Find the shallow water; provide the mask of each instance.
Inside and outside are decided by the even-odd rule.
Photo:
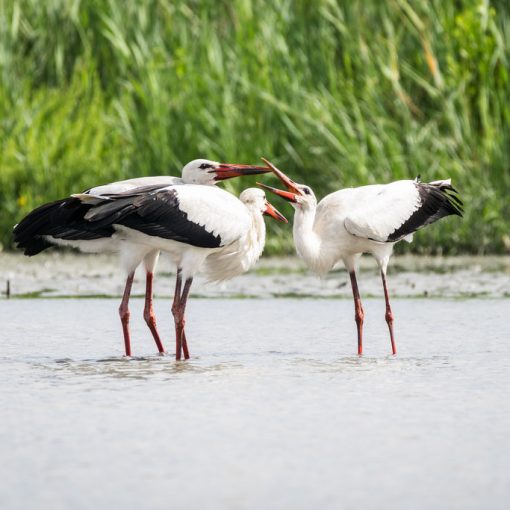
[[[159,357],[141,318],[142,300],[132,300],[133,360],[123,359],[116,300],[37,300],[0,301],[0,403],[2,411],[0,453],[0,508],[287,509],[331,508],[504,509],[510,500],[509,411],[510,363],[509,299],[440,300],[394,299],[398,357],[390,357],[382,300],[366,299],[365,357],[357,358],[352,303],[348,300],[190,300],[187,329],[192,360],[176,363],[171,356]],[[159,299],[157,305],[160,329],[172,349],[169,302]]]

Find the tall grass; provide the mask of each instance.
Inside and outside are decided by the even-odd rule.
[[[342,187],[407,178],[420,174],[423,180],[451,177],[467,203],[464,220],[450,219],[419,233],[410,249],[422,252],[503,252],[510,248],[510,86],[508,60],[510,53],[510,6],[505,1],[471,0],[363,0],[292,0],[137,0],[0,0],[0,241],[11,247],[10,228],[23,214],[40,203],[111,180],[142,175],[177,174],[184,163],[198,157],[234,162],[255,162],[263,154],[300,181],[310,184],[319,196]],[[288,228],[273,225],[267,248],[274,253],[293,250]],[[246,180],[227,184],[233,192],[254,183]]]

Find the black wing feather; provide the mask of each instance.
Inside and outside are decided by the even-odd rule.
[[[70,197],[45,204],[33,210],[14,227],[13,232],[14,240],[18,247],[24,250],[25,255],[34,255],[52,246],[43,236],[50,236],[65,240],[90,240],[111,237],[115,230],[110,226],[94,226],[83,218],[92,207],[87,204],[83,204],[79,199]]]
[[[83,202],[78,198],[72,197],[45,204],[33,210],[13,229],[14,240],[18,247],[24,250],[25,255],[34,255],[53,245],[43,237],[50,236],[65,240],[90,240],[111,237],[115,232],[114,225],[122,225],[149,235],[177,241],[199,247],[212,248],[221,246],[221,237],[208,231],[205,227],[189,220],[187,213],[180,209],[178,195],[175,189],[158,186],[146,186],[118,194],[98,197],[99,203]]]
[[[419,193],[421,205],[405,222],[388,237],[387,242],[395,242],[413,233],[417,230],[442,218],[449,215],[455,215],[462,216],[463,212],[463,203],[459,197],[456,189],[446,182],[430,183],[423,183],[416,181],[415,185]]]
[[[205,227],[189,220],[187,213],[181,210],[177,191],[172,188],[161,189],[160,186],[153,188],[157,191],[150,192],[150,187],[129,192],[123,194],[107,196],[105,202],[95,207],[87,216],[90,221],[101,228],[114,225],[123,225],[148,235],[181,242],[194,246],[208,248],[215,248],[221,246],[221,237],[208,231]]]

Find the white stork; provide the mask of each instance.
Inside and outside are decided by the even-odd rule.
[[[264,160],[286,187],[288,192],[260,184],[264,188],[289,201],[295,208],[293,236],[297,252],[310,269],[319,274],[326,274],[341,260],[349,273],[353,292],[358,338],[358,355],[362,355],[362,335],[364,314],[356,278],[356,272],[360,256],[364,253],[372,253],[380,269],[386,305],[385,317],[390,333],[392,353],[396,354],[393,327],[393,315],[390,305],[386,277],[387,267],[395,243],[401,240],[411,242],[415,231],[448,215],[462,216],[462,203],[449,179],[425,183],[415,180],[403,180],[385,184],[343,189],[327,195],[319,203],[310,187],[296,183],[270,163]]]
[[[287,220],[267,202],[263,191],[256,188],[245,190],[238,199],[230,193],[212,186],[197,185],[189,186],[174,185],[163,187],[157,185],[140,188],[118,194],[95,196],[88,194],[74,195],[73,200],[74,216],[79,218],[80,230],[103,234],[111,231],[122,246],[122,252],[130,254],[132,260],[127,269],[131,276],[137,264],[151,253],[162,251],[168,253],[177,266],[176,286],[172,311],[174,316],[176,332],[176,360],[181,359],[181,351],[188,360],[189,354],[184,327],[184,315],[187,300],[194,275],[205,264],[206,273],[211,280],[221,280],[231,278],[249,269],[261,255],[265,242],[265,225],[261,215],[265,213],[281,221]],[[131,355],[128,306],[130,278],[120,306],[126,354]],[[30,242],[26,245],[30,251]]]
[[[161,339],[156,327],[156,320],[153,308],[153,277],[159,256],[159,250],[141,250],[118,235],[112,227],[99,229],[93,228],[88,222],[84,222],[82,216],[86,210],[81,205],[89,199],[92,203],[102,196],[123,193],[142,187],[191,184],[214,185],[219,181],[239,176],[260,174],[271,171],[266,167],[221,163],[203,159],[196,159],[183,166],[181,177],[167,176],[153,176],[129,179],[95,187],[77,195],[40,206],[27,215],[14,229],[14,239],[19,248],[24,249],[25,255],[32,256],[54,245],[70,246],[89,253],[119,253],[122,265],[128,272],[124,292],[123,304],[119,309],[124,333],[129,338],[128,328],[129,316],[128,302],[136,268],[143,260],[146,273],[146,285],[144,317],[160,353],[165,352]],[[126,345],[126,354],[130,356],[130,346]]]

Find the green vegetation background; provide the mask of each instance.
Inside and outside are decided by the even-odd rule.
[[[451,218],[420,233],[408,249],[420,252],[504,252],[510,249],[510,2],[475,0],[281,0],[81,0],[0,0],[0,243],[10,248],[10,229],[23,214],[39,204],[107,181],[143,175],[177,174],[187,161],[200,157],[228,162],[255,163],[263,154],[295,178],[314,187],[318,197],[338,188],[414,177],[420,173],[423,181],[451,177],[466,203],[465,219]],[[291,252],[290,228],[272,224],[267,247],[271,253]],[[253,184],[252,179],[227,184],[233,192]],[[289,205],[277,204],[290,214]]]

